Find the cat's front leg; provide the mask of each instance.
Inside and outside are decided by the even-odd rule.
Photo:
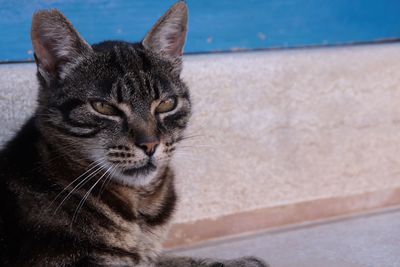
[[[186,257],[162,256],[164,257],[160,257],[156,265],[154,266],[161,267],[268,267],[269,265],[262,260],[254,257],[244,257],[236,259],[230,260],[221,260],[205,259],[201,259]]]

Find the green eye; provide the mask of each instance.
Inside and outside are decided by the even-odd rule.
[[[103,102],[97,101],[93,101],[95,102],[91,102],[91,107],[92,105],[93,109],[100,113],[104,115],[110,116],[114,116],[118,115],[118,109],[113,106],[109,104]]]
[[[175,109],[177,103],[176,98],[170,98],[165,100],[164,100],[160,102],[156,109],[155,108],[156,113],[165,113],[171,111]]]

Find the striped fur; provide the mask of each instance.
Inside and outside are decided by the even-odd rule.
[[[38,69],[39,91],[37,111],[0,153],[0,266],[214,266],[223,262],[176,258],[165,258],[160,256],[162,243],[177,199],[174,187],[174,176],[169,164],[173,152],[183,135],[191,113],[191,104],[188,88],[180,78],[181,56],[187,29],[187,7],[180,1],[167,12],[145,38],[145,42],[134,44],[116,41],[109,41],[90,46],[83,40],[64,16],[56,10],[38,12],[33,18],[32,37]],[[264,266],[263,262],[255,265],[253,259],[243,259],[238,261],[224,262],[225,266]],[[164,99],[175,99],[173,108],[163,113],[156,113],[157,107]],[[112,113],[99,112],[92,103],[101,101],[113,107]],[[149,153],[146,140],[158,140],[153,150]]]

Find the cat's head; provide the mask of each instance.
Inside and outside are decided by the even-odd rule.
[[[140,43],[114,42],[110,41],[91,46],[82,38],[67,19],[58,11],[54,10],[38,12],[34,15],[31,34],[40,85],[40,88],[36,118],[39,128],[50,144],[66,152],[70,160],[89,163],[86,167],[95,170],[108,170],[106,176],[112,175],[115,180],[128,185],[144,185],[149,183],[166,167],[177,142],[181,139],[189,117],[191,108],[188,89],[180,78],[182,54],[187,32],[188,13],[185,2],[178,2],[158,21]]]

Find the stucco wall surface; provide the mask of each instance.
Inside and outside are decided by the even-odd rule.
[[[174,159],[180,202],[175,221],[182,223],[240,212],[316,199],[351,195],[391,188],[400,187],[400,44],[314,49],[185,56],[183,77],[191,89],[194,106],[192,121],[187,133],[190,138],[183,142]],[[0,140],[6,140],[34,108],[36,91],[35,68],[33,64],[0,65]]]

